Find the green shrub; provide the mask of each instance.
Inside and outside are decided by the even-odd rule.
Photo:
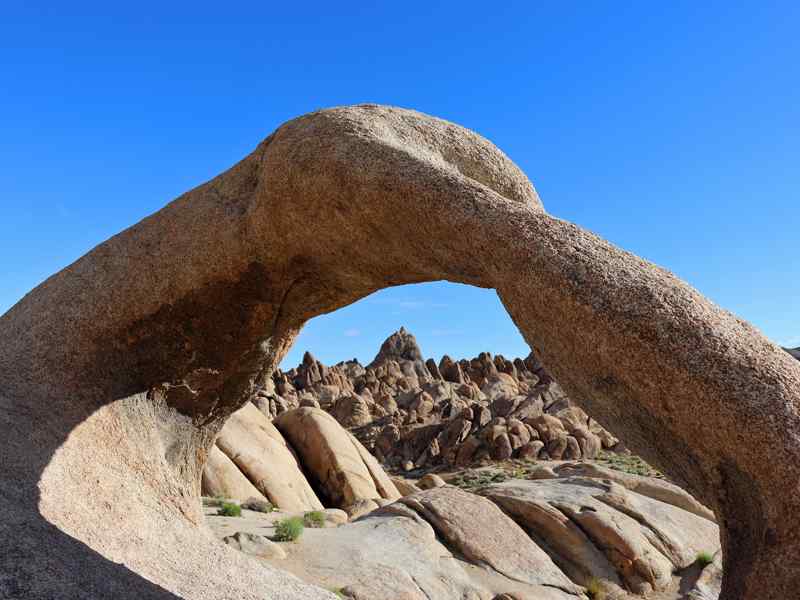
[[[221,516],[234,517],[241,517],[241,508],[238,504],[231,502],[222,502],[217,514]]]
[[[274,510],[274,506],[269,502],[257,499],[258,498],[250,498],[241,504],[242,508],[253,511],[264,513],[269,513]]]
[[[593,600],[604,600],[606,596],[600,579],[593,577],[586,583],[586,588],[588,597]]]
[[[294,541],[300,537],[304,529],[304,525],[303,518],[299,517],[293,517],[278,521],[274,538],[277,541]]]
[[[703,551],[703,552],[698,553],[697,557],[695,562],[702,567],[705,567],[709,565],[714,562],[714,557],[712,553]]]
[[[303,518],[303,522],[305,527],[314,528],[322,528],[325,523],[325,514],[321,511],[306,512]]]

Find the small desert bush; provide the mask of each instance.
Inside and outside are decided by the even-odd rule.
[[[238,504],[231,502],[222,502],[218,510],[217,514],[221,516],[234,517],[241,517],[241,508]]]
[[[714,560],[713,554],[709,552],[704,551],[699,553],[698,554],[695,562],[702,567],[705,567],[711,564]]]
[[[468,491],[474,491],[490,485],[494,483],[499,483],[509,479],[509,475],[501,470],[494,471],[485,469],[483,470],[468,470],[456,476],[449,481],[452,485],[459,487]]]
[[[291,517],[278,522],[276,526],[276,532],[274,538],[277,541],[294,541],[300,537],[304,529],[304,520],[300,517]]]
[[[273,505],[269,502],[257,499],[258,498],[250,498],[241,504],[242,508],[253,511],[264,513],[271,513],[274,509]]]
[[[612,469],[636,475],[659,478],[664,478],[663,474],[651,466],[638,456],[633,454],[617,453],[603,450],[598,454],[597,459],[602,465]]]
[[[600,579],[593,577],[586,583],[586,588],[588,597],[593,600],[605,600],[605,592],[603,589]]]
[[[313,511],[305,513],[303,518],[303,522],[305,527],[314,528],[320,528],[324,526],[325,522],[325,514],[321,511]]]

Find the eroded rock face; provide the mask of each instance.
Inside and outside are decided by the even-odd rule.
[[[365,368],[354,360],[326,366],[307,353],[300,365],[285,372],[278,370],[263,388],[258,389],[252,401],[273,417],[307,402],[326,410],[384,462],[396,467],[410,462],[414,467],[463,466],[485,459],[536,458],[592,459],[604,448],[613,448],[618,440],[572,402],[534,356],[512,360],[484,353],[474,359],[455,362],[445,355],[438,366],[431,358],[426,361],[413,335],[402,327],[386,339],[374,360]],[[549,445],[532,443],[539,439],[536,422],[546,423],[544,415],[558,426],[560,438]]]
[[[490,142],[461,127],[411,111],[368,105],[319,111],[286,123],[236,166],[101,245],[38,287],[0,318],[0,469],[0,543],[15,550],[0,557],[4,595],[53,598],[70,585],[87,597],[186,598],[333,598],[332,594],[252,561],[201,534],[198,496],[202,469],[213,441],[228,416],[244,404],[277,365],[305,320],[348,304],[386,286],[442,279],[495,288],[516,324],[565,392],[605,426],[611,425],[631,449],[687,487],[719,516],[725,561],[723,591],[724,600],[786,599],[797,593],[800,568],[800,386],[800,364],[749,325],[717,307],[673,275],[547,213],[526,176]]]
[[[587,584],[593,577],[642,595],[665,590],[672,584],[672,572],[689,567],[701,552],[715,553],[719,547],[719,536],[716,524],[674,505],[642,495],[608,479],[568,477],[531,481],[516,480],[492,485],[481,492],[500,506],[553,552],[553,558],[578,583]]]

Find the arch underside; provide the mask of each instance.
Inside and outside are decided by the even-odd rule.
[[[101,245],[33,291],[0,319],[0,415],[3,421],[0,539],[19,550],[0,559],[0,596],[59,597],[65,582],[76,581],[72,597],[257,598],[266,590],[276,598],[332,597],[254,564],[206,538],[200,529],[199,475],[209,447],[226,417],[248,399],[255,382],[277,366],[305,321],[389,286],[442,279],[496,289],[515,324],[568,393],[599,421],[716,511],[721,528],[725,563],[724,599],[792,598],[800,582],[800,365],[749,325],[717,307],[669,273],[573,225],[546,214],[531,183],[513,163],[486,140],[458,126],[414,112],[375,106],[358,106],[312,113],[283,125],[238,165]]]

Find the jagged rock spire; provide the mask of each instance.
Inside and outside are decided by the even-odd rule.
[[[374,367],[389,359],[400,360],[423,361],[424,359],[421,351],[414,336],[402,326],[399,330],[390,335],[383,343],[378,353],[375,358],[369,366]]]

